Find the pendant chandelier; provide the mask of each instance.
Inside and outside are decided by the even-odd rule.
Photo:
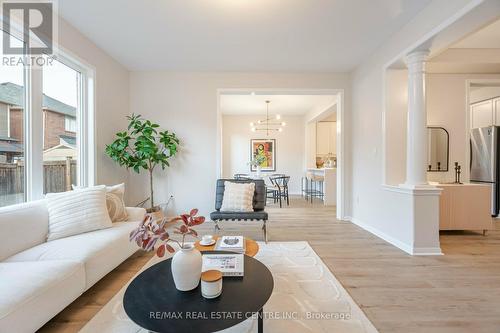
[[[270,101],[266,99],[266,118],[262,120],[258,120],[257,122],[250,122],[251,132],[262,131],[266,131],[266,134],[268,137],[270,132],[275,131],[282,132],[284,127],[287,123],[278,121],[282,118],[278,113],[275,117],[269,117],[269,107]]]

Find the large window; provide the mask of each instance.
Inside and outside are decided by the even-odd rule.
[[[71,189],[71,185],[92,185],[94,176],[93,157],[93,71],[73,58],[58,53],[57,59],[46,62],[42,68],[31,67],[20,64],[16,66],[0,65],[0,206],[4,206],[42,198],[44,193],[65,191]],[[5,34],[0,30],[0,39]],[[17,40],[21,47],[22,42]]]
[[[8,66],[0,62],[0,206],[9,205],[25,201],[25,170],[24,155],[25,151],[24,142],[24,97],[25,93],[24,82],[24,69],[22,65]],[[14,46],[18,47],[22,45],[21,41],[13,38]],[[3,42],[3,34],[0,30],[0,46]],[[4,56],[3,50],[0,50],[2,57]]]
[[[79,95],[79,87],[82,73],[54,59],[51,65],[43,67],[43,86],[44,150],[43,154],[44,180],[44,193],[65,191],[70,190],[72,185],[77,185],[78,158],[77,139],[77,125],[80,114]]]

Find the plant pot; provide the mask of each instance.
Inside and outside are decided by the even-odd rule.
[[[149,214],[151,214],[154,220],[159,220],[165,217],[165,215],[163,211],[160,206],[156,206],[152,208],[147,208],[146,211]]]
[[[148,213],[152,213],[156,212],[161,211],[161,207],[159,206],[155,206],[151,208],[146,208],[146,212]]]
[[[202,267],[202,254],[195,248],[193,244],[185,244],[173,257],[171,265],[172,275],[176,288],[180,291],[187,291],[195,289],[199,285]]]

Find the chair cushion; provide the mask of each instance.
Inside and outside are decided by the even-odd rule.
[[[255,183],[255,190],[253,200],[253,207],[254,211],[263,211],[265,207],[266,201],[266,193],[265,184],[263,180],[259,179],[255,180],[243,179],[218,179],[216,187],[216,195],[215,208],[218,212],[221,208],[225,190],[225,182],[228,181],[235,183]]]
[[[104,229],[68,237],[44,243],[19,253],[6,259],[6,262],[62,260],[70,260],[79,262],[85,264],[86,280],[86,289],[87,289],[131,255],[139,249],[134,242],[129,242],[129,233],[136,227],[138,223],[132,222],[119,222],[113,224],[111,228]]]
[[[211,221],[212,220],[267,220],[268,218],[268,213],[264,211],[252,212],[227,212],[215,211],[210,214]]]
[[[237,183],[226,181],[225,184],[225,188],[222,205],[220,211],[239,212],[253,212],[253,199],[255,188],[255,183]]]
[[[84,292],[85,286],[85,274],[83,264],[72,261],[45,261],[41,262],[0,262],[0,332],[34,332]]]

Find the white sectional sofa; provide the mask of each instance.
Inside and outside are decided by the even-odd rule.
[[[129,218],[127,222],[114,223],[111,228],[94,231],[47,242],[48,224],[48,214],[45,199],[33,202],[0,208],[0,332],[34,332],[132,254],[139,249],[134,242],[129,242],[129,234],[144,217],[145,212],[144,208],[127,208]]]

